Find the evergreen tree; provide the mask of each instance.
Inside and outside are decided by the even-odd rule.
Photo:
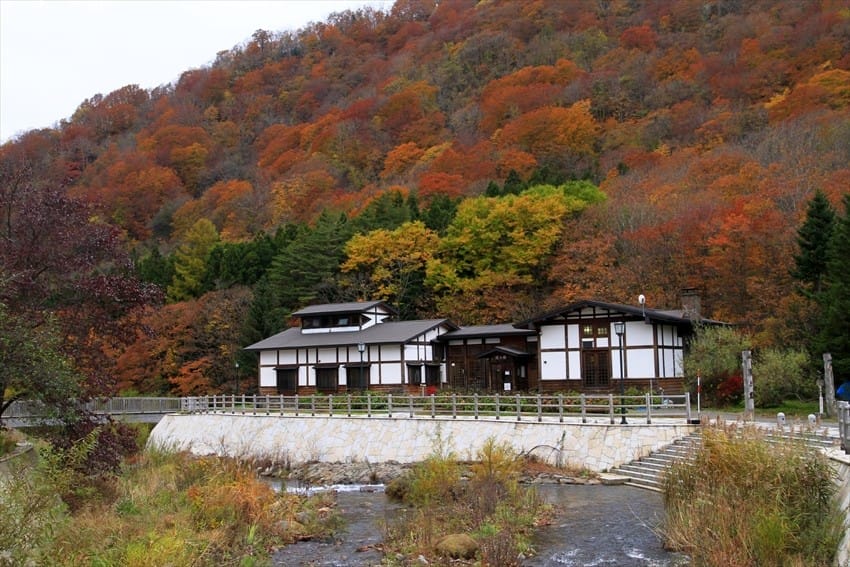
[[[829,247],[835,224],[835,212],[825,195],[822,191],[818,190],[809,203],[805,221],[799,229],[797,235],[797,244],[800,252],[794,257],[795,265],[791,275],[801,283],[799,290],[802,294],[808,297],[819,294],[822,290],[823,279],[827,269]]]
[[[365,233],[379,229],[393,230],[412,219],[413,215],[410,206],[410,201],[398,190],[391,190],[382,194],[369,203],[363,211],[352,223],[354,231]]]
[[[277,252],[275,241],[268,234],[260,233],[251,241],[235,243],[218,243],[209,254],[203,288],[205,292],[217,289],[226,289],[234,285],[253,285],[264,276]]]
[[[142,281],[155,284],[164,290],[171,282],[174,276],[174,262],[173,257],[164,257],[156,246],[155,246],[141,256],[135,263],[136,271],[138,276]]]
[[[497,197],[502,195],[502,189],[496,182],[491,180],[488,184],[485,191],[484,195],[487,197]]]
[[[519,175],[515,170],[511,170],[508,175],[505,181],[502,194],[507,195],[512,194],[517,195],[527,188],[527,184],[523,181]]]
[[[850,192],[843,196],[844,216],[837,220],[830,241],[826,271],[823,278],[824,290],[816,298],[822,310],[822,323],[818,341],[822,351],[832,353],[833,367],[837,385],[850,379]]]
[[[454,199],[444,194],[440,193],[433,196],[428,208],[423,211],[421,215],[421,220],[425,223],[426,227],[437,232],[440,236],[444,235],[455,217],[460,199]]]
[[[313,227],[303,227],[289,245],[275,257],[269,270],[269,284],[275,307],[275,316],[282,319],[294,310],[315,303],[335,302],[339,296],[337,278],[344,255],[344,246],[353,233],[345,214],[333,214],[324,212]]]

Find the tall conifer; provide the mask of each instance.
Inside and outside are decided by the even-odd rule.
[[[821,306],[823,316],[819,342],[823,352],[831,352],[836,384],[850,380],[850,192],[843,196],[844,216],[838,218],[830,240],[827,268],[824,276],[825,290],[816,297]]]
[[[794,257],[795,267],[790,274],[802,284],[798,289],[804,295],[811,297],[822,291],[823,278],[827,270],[829,245],[835,225],[835,212],[831,205],[822,191],[818,190],[809,203],[805,221],[798,231],[797,236],[797,244],[800,252]]]

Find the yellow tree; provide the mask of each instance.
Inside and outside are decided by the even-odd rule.
[[[201,218],[187,231],[184,243],[178,247],[175,253],[174,277],[167,290],[167,296],[170,301],[181,301],[199,296],[202,291],[202,284],[209,254],[213,247],[219,240],[219,235],[214,225],[209,219]]]
[[[397,305],[402,318],[414,317],[420,307],[419,301],[427,263],[432,257],[438,246],[439,238],[435,232],[429,229],[420,221],[406,223],[394,230],[379,229],[364,235],[355,235],[345,246],[346,259],[341,267],[341,271],[348,276],[347,286],[352,287],[361,299],[380,299]]]
[[[440,243],[437,255],[428,262],[426,283],[438,294],[437,304],[440,312],[451,313],[464,323],[483,323],[512,318],[522,310],[525,300],[530,300],[535,289],[544,286],[548,279],[549,260],[562,236],[565,219],[571,214],[581,211],[590,203],[601,201],[605,196],[589,182],[572,182],[558,187],[547,185],[535,186],[520,194],[500,197],[480,197],[462,202],[452,223]]]

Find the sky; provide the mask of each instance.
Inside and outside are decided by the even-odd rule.
[[[175,82],[183,72],[212,64],[218,52],[244,44],[258,28],[270,31],[297,30],[312,22],[326,21],[329,14],[368,5],[385,11],[391,8],[392,0],[0,0],[0,143],[4,143],[17,134],[33,129],[53,127],[61,120],[69,118],[83,101],[97,94],[107,94],[131,83],[149,89]]]

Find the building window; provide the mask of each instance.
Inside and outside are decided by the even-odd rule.
[[[422,382],[422,367],[419,365],[407,365],[408,374],[408,378],[409,384],[414,385],[420,385]]]
[[[278,368],[276,371],[276,388],[278,394],[295,394],[297,390],[297,368]]]
[[[304,329],[315,329],[324,328],[345,327],[362,325],[366,320],[362,315],[354,314],[340,314],[338,315],[326,315],[306,316],[301,318],[301,327]]]
[[[335,393],[338,389],[338,367],[334,366],[335,367],[316,367],[316,387],[317,391],[325,393]]]
[[[593,325],[587,324],[586,324],[582,326],[582,336],[586,338],[593,338],[594,334],[594,329]]]

